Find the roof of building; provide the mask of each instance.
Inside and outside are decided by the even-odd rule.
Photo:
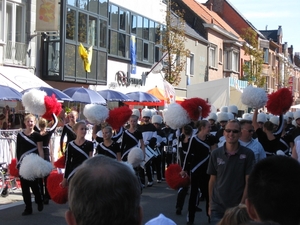
[[[227,24],[216,12],[212,11],[205,6],[205,5],[200,3],[195,0],[183,0],[181,1],[191,9],[208,24],[212,24],[216,25],[224,30],[225,30],[235,36],[241,41],[243,40],[238,33]]]
[[[277,40],[278,38],[277,36],[278,30],[260,30],[260,31],[268,40],[271,39],[275,42],[279,41]]]

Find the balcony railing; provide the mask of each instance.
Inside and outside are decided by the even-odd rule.
[[[4,62],[6,63],[10,63],[12,64],[26,66],[26,57],[27,49],[28,45],[24,43],[15,42],[9,41],[8,40],[5,47]]]

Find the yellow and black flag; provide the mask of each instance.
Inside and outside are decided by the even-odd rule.
[[[90,68],[92,60],[92,47],[94,46],[90,46],[87,50],[80,42],[79,49],[79,54],[82,59],[84,64],[84,68],[86,72],[90,72]]]

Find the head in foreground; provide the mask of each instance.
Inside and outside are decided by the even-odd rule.
[[[247,208],[250,217],[255,221],[272,221],[283,225],[287,224],[292,225],[300,225],[300,216],[299,212],[300,206],[300,164],[295,159],[284,156],[273,156],[262,160],[257,163],[249,177],[248,184],[248,199],[246,200]]]
[[[99,155],[85,161],[76,172],[69,185],[69,192],[68,196],[69,202],[69,209],[66,213],[65,217],[68,225],[124,225],[140,225],[142,221],[142,211],[140,205],[140,200],[141,190],[137,178],[131,169],[126,165],[117,161],[104,156]]]

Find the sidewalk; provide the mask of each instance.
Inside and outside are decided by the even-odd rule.
[[[20,200],[23,204],[22,192],[20,188],[15,190],[10,190],[9,196],[5,197],[0,196],[0,209],[2,209],[4,205],[8,206],[6,205],[16,202],[20,202]]]

